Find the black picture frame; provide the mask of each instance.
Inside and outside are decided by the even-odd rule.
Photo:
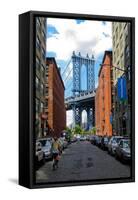
[[[30,11],[19,15],[19,184],[28,188],[42,188],[67,186],[90,185],[99,184],[116,183],[135,182],[135,18],[131,17],[106,16],[100,15],[79,14],[71,13],[42,12],[39,11]],[[132,124],[131,128],[132,132],[132,158],[131,177],[129,178],[114,179],[98,180],[94,180],[88,181],[88,180],[72,182],[63,182],[35,184],[35,180],[34,167],[35,148],[34,125],[35,117],[34,119],[35,107],[35,102],[34,98],[35,92],[35,72],[34,68],[35,62],[35,26],[35,22],[34,20],[36,16],[39,17],[64,18],[71,19],[75,18],[76,19],[101,20],[105,21],[127,22],[131,23],[131,57],[132,73],[131,77],[132,83],[132,111],[131,120]]]

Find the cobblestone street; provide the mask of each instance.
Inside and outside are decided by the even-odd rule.
[[[120,178],[129,177],[130,175],[130,166],[126,165],[123,164],[110,155],[106,152],[91,144],[87,141],[79,141],[77,142],[69,145],[67,149],[62,153],[61,158],[59,162],[59,168],[53,172],[52,167],[52,161],[47,162],[36,171],[36,181],[37,183],[48,182],[65,181],[86,180],[102,179],[115,178]]]

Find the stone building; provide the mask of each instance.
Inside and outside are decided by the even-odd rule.
[[[113,75],[114,87],[113,89],[115,94],[113,100],[113,106],[112,110],[113,114],[113,132],[115,132],[115,134],[122,135],[130,135],[131,123],[131,76],[130,71],[131,67],[130,66],[131,62],[130,53],[130,23],[117,22],[113,22],[112,25],[112,41],[113,61]],[[127,97],[126,101],[123,102],[119,101],[117,93],[118,92],[117,90],[118,80],[121,76],[122,77],[126,79],[127,85]]]
[[[112,87],[111,73],[112,75],[112,52],[110,51],[105,51],[103,59],[100,70],[99,69],[98,80],[98,88],[96,89],[95,104],[95,114],[96,120],[95,118],[96,128],[96,134],[99,135],[103,136],[107,135],[108,136],[112,136],[112,126],[110,118],[111,118],[112,100],[111,85]]]
[[[36,53],[35,80],[35,95],[36,93],[35,100],[35,113],[36,111],[35,130],[36,138],[40,138],[45,136],[46,134],[45,130],[46,124],[46,118],[44,106],[45,102],[45,83],[46,79],[45,75],[46,71],[46,18],[41,17],[37,17],[36,20]]]

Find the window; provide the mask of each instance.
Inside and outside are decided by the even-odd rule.
[[[40,18],[37,18],[36,23],[38,24],[36,25],[40,27],[41,25]]]
[[[45,51],[42,47],[42,54],[44,60],[45,58]]]
[[[116,52],[114,50],[113,55],[113,61],[115,64],[116,60]]]
[[[40,40],[37,35],[36,40],[36,46],[39,50],[41,46],[41,44]]]
[[[45,40],[46,36],[46,35],[44,31],[42,31],[42,35]]]
[[[45,107],[48,108],[48,100],[46,100],[45,103]]]
[[[44,112],[44,103],[41,102],[41,112]]]
[[[130,54],[129,55],[130,52],[128,44],[125,48],[125,54],[126,58],[129,58]]]
[[[48,88],[46,88],[45,91],[45,95],[48,96]]]
[[[39,101],[36,97],[36,112],[39,112]]]
[[[41,65],[41,70],[43,79],[45,76],[45,69],[43,65]]]
[[[44,86],[45,85],[41,84],[41,94],[44,95]]]
[[[121,32],[120,39],[122,39],[123,34]]]
[[[116,49],[116,55],[118,60],[119,54],[119,48]]]
[[[124,23],[124,30],[126,28],[127,24],[128,23]]]
[[[40,60],[36,55],[36,69],[39,70],[40,70]]]
[[[120,141],[119,147],[120,146],[122,149],[123,145],[123,141]]]
[[[121,38],[120,43],[120,51],[123,47],[123,40]]]
[[[118,38],[118,26],[116,29],[116,41]]]
[[[40,82],[37,76],[36,77],[36,89],[38,89],[39,91]]]

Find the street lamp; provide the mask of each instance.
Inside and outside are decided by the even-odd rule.
[[[100,66],[111,66],[111,68],[114,68],[123,72],[130,72],[131,71],[129,66],[128,65],[126,70],[118,67],[119,66],[116,66],[108,64],[100,64]]]

